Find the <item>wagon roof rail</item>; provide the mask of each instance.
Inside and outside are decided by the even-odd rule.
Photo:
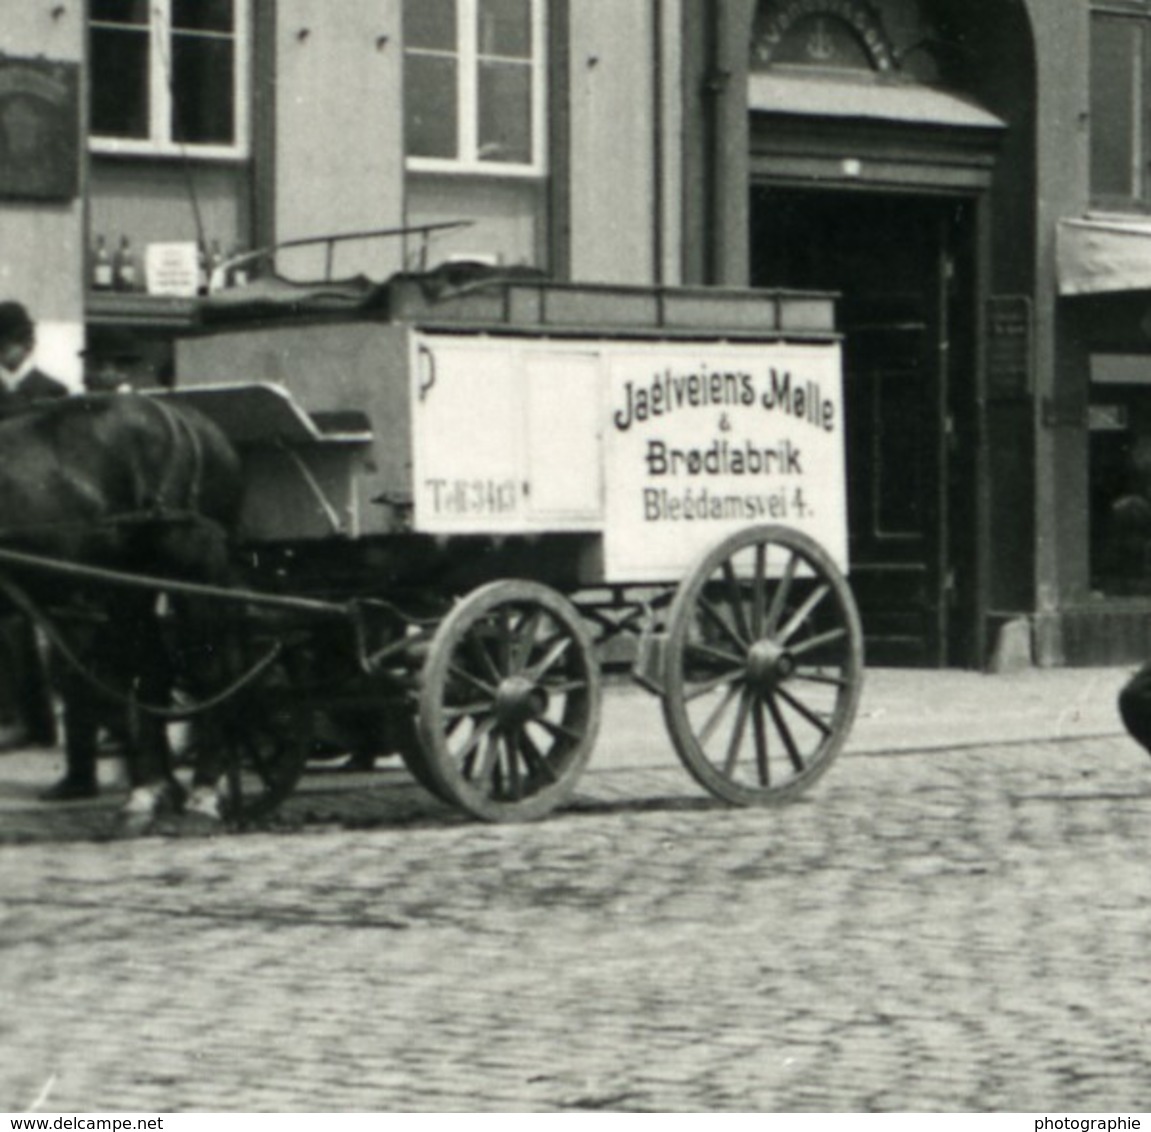
[[[398,238],[404,240],[403,259],[406,264],[409,258],[407,239],[413,236],[419,237],[418,263],[420,270],[425,270],[432,236],[437,233],[475,226],[473,220],[454,220],[422,224],[319,235],[282,241],[228,258],[217,266],[218,278],[226,278],[226,274],[236,268],[271,259],[281,251],[313,246],[325,246],[325,269],[323,283],[333,283],[333,270],[336,245],[343,243],[379,239]],[[212,285],[210,291],[217,289]]]

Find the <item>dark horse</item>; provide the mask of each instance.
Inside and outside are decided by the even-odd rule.
[[[226,583],[229,570],[229,538],[237,519],[243,489],[239,458],[222,431],[197,411],[143,395],[118,394],[60,399],[0,421],[0,546],[121,572],[197,582]],[[37,602],[84,611],[93,627],[88,633],[90,658],[102,681],[136,697],[141,705],[163,705],[170,696],[173,677],[157,611],[157,594],[150,590],[84,582],[48,572],[18,568],[10,574]],[[142,710],[134,713],[128,756],[133,791],[127,808],[144,816],[176,803],[164,721]],[[97,726],[109,715],[106,696],[70,665],[61,665],[58,683],[64,710],[64,735],[69,766],[94,765]]]

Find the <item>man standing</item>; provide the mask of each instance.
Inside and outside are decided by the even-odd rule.
[[[69,392],[67,386],[38,369],[34,361],[35,327],[26,309],[17,301],[0,302],[0,405],[0,415],[9,415],[44,399],[66,396]]]
[[[131,331],[115,327],[93,327],[89,333],[87,346],[83,353],[85,390],[90,393],[128,392],[140,388],[146,388],[157,384],[147,355],[141,343]]]
[[[51,693],[33,629],[24,618],[0,615],[0,750],[25,745],[50,745],[55,742],[56,730]],[[39,370],[34,363],[35,327],[26,309],[18,302],[0,301],[0,418],[28,409],[39,401],[67,396],[68,387]],[[86,796],[95,793],[95,781],[69,784],[60,797]]]

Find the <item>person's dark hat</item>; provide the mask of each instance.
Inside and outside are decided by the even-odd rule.
[[[34,324],[26,309],[21,303],[13,301],[0,302],[0,342],[30,342],[34,336]]]
[[[87,360],[98,361],[132,362],[141,360],[145,354],[136,336],[129,330],[119,327],[93,327],[88,334],[86,347],[80,355]]]

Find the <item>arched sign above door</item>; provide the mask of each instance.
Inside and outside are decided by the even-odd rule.
[[[752,40],[751,59],[753,68],[777,64],[794,64],[891,72],[897,68],[895,52],[879,15],[865,0],[766,0],[757,11]]]

